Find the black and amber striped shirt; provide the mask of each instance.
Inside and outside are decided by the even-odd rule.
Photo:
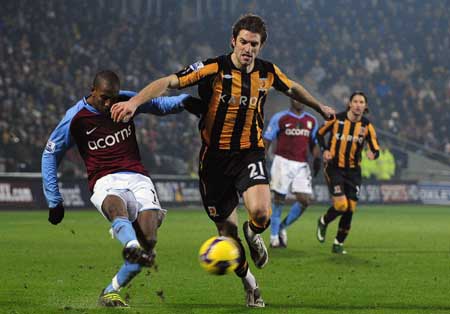
[[[198,92],[204,106],[200,125],[202,140],[212,149],[234,150],[251,149],[264,149],[262,133],[264,126],[264,112],[263,108],[268,91],[272,87],[280,91],[284,92],[291,88],[292,83],[280,70],[275,64],[256,58],[254,69],[249,73],[243,72],[234,66],[231,59],[231,53],[194,64],[175,74],[179,79],[180,89],[194,85],[198,85]]]
[[[355,168],[360,167],[361,153],[367,140],[367,142],[371,151],[377,156],[379,153],[379,146],[375,130],[373,126],[367,118],[363,117],[357,122],[350,121],[347,117],[347,112],[341,112],[336,115],[334,119],[328,121],[318,130],[317,137],[322,150],[328,150],[331,152],[333,159],[333,164],[339,168]],[[326,142],[325,137],[327,133],[331,133],[329,138]]]

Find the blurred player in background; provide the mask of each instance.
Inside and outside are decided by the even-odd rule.
[[[305,211],[311,201],[312,191],[312,178],[310,168],[308,162],[308,151],[311,151],[313,158],[314,177],[320,169],[320,151],[317,145],[316,135],[318,127],[317,121],[315,117],[304,110],[304,104],[292,99],[290,109],[276,113],[271,119],[267,129],[264,134],[264,138],[266,150],[268,151],[272,142],[276,139],[276,146],[273,160],[271,168],[271,178],[270,187],[274,194],[274,198],[272,206],[271,227],[270,246],[274,248],[287,247],[287,227],[297,220]],[[282,207],[284,206],[285,198],[289,191],[295,195],[296,201],[292,206],[287,216],[281,221]]]
[[[138,147],[133,120],[125,123],[115,123],[110,116],[110,108],[115,102],[128,99],[136,94],[135,92],[121,91],[119,78],[114,72],[106,70],[96,74],[90,95],[82,99],[67,111],[65,116],[51,134],[42,157],[42,172],[44,193],[49,206],[49,222],[55,225],[61,222],[64,216],[63,200],[58,188],[57,169],[67,150],[76,144],[87,169],[89,188],[93,193],[91,200],[100,213],[111,222],[114,237],[120,241],[123,246],[122,252],[125,262],[111,282],[102,292],[98,303],[103,306],[120,307],[128,306],[117,292],[129,282],[141,271],[142,266],[150,267],[154,261],[154,249],[157,239],[157,230],[166,212],[161,207],[153,184],[142,164]],[[174,97],[162,97],[153,99],[140,107],[136,113],[148,113],[163,115],[182,111],[185,104],[194,99],[187,94]]]
[[[374,127],[367,118],[363,116],[368,110],[367,96],[362,92],[356,91],[350,97],[347,110],[336,115],[334,119],[326,122],[318,131],[318,141],[323,152],[324,168],[324,173],[332,199],[332,205],[325,214],[318,219],[317,238],[323,244],[328,224],[340,216],[338,231],[332,247],[332,253],[346,254],[343,244],[350,230],[352,218],[356,208],[361,182],[361,153],[367,141],[369,147],[367,154],[368,159],[373,160],[379,157],[379,146]],[[330,133],[328,141],[325,140],[325,134]]]
[[[304,103],[326,116],[333,114],[334,110],[320,103],[299,84],[288,79],[275,64],[256,58],[267,38],[265,22],[257,15],[245,15],[238,20],[233,27],[231,42],[232,53],[194,63],[178,73],[167,76],[152,82],[127,102],[120,103],[113,106],[112,115],[115,122],[130,118],[141,104],[160,95],[168,88],[185,88],[196,84],[203,106],[198,110],[201,115],[200,128],[203,145],[200,151],[199,166],[200,190],[205,210],[216,225],[220,235],[233,237],[240,245],[242,259],[236,273],[242,280],[247,297],[247,307],[265,307],[256,280],[250,271],[245,256],[245,252],[238,235],[238,225],[236,209],[241,195],[250,218],[243,224],[243,231],[256,267],[263,268],[268,261],[268,252],[260,235],[270,224],[271,207],[270,192],[265,164],[264,145],[262,135],[264,118],[263,107],[268,91],[272,87]]]

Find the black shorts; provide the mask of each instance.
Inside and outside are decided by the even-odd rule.
[[[204,207],[210,219],[217,222],[224,221],[238,205],[240,195],[252,186],[260,184],[269,184],[265,162],[265,154],[264,150],[244,150],[238,151],[216,150],[208,150],[207,146],[203,144],[199,158],[199,165],[200,191]]]
[[[361,182],[361,172],[360,168],[355,168],[345,169],[336,167],[331,164],[327,164],[329,165],[325,165],[324,170],[325,178],[327,182],[330,194],[333,196],[341,196],[345,195],[349,199],[356,201],[358,201],[359,194]]]

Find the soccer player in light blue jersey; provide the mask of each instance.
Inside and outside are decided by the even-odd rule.
[[[157,239],[157,230],[165,215],[165,211],[161,208],[154,185],[142,163],[136,138],[133,117],[127,121],[116,123],[110,117],[110,107],[116,102],[126,100],[134,96],[134,92],[120,90],[120,79],[114,72],[107,70],[98,73],[95,77],[90,95],[83,98],[67,111],[64,117],[51,134],[42,156],[43,190],[49,206],[49,222],[55,225],[60,223],[64,216],[64,203],[58,187],[57,168],[67,150],[76,144],[87,170],[89,187],[92,193],[91,201],[97,209],[111,224],[114,237],[122,243],[122,252],[125,262],[109,284],[102,292],[99,299],[99,305],[111,307],[124,307],[129,306],[117,292],[126,285],[140,272],[142,267],[153,266],[155,254],[154,249]],[[162,115],[181,112],[188,106],[194,104],[196,99],[186,94],[173,97],[162,97],[156,98],[140,107],[136,114],[147,113]]]

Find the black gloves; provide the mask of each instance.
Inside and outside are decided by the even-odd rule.
[[[316,177],[319,171],[320,171],[321,165],[321,159],[319,157],[315,157],[317,158],[314,158],[313,163],[313,177]]]
[[[192,96],[188,96],[190,97],[185,98],[182,103],[186,111],[190,112],[190,113],[195,115],[199,118],[205,111],[204,105],[201,99]]]
[[[64,216],[64,207],[62,202],[57,205],[57,206],[53,208],[49,208],[49,216],[48,220],[51,224],[56,225],[60,223],[63,220]]]

